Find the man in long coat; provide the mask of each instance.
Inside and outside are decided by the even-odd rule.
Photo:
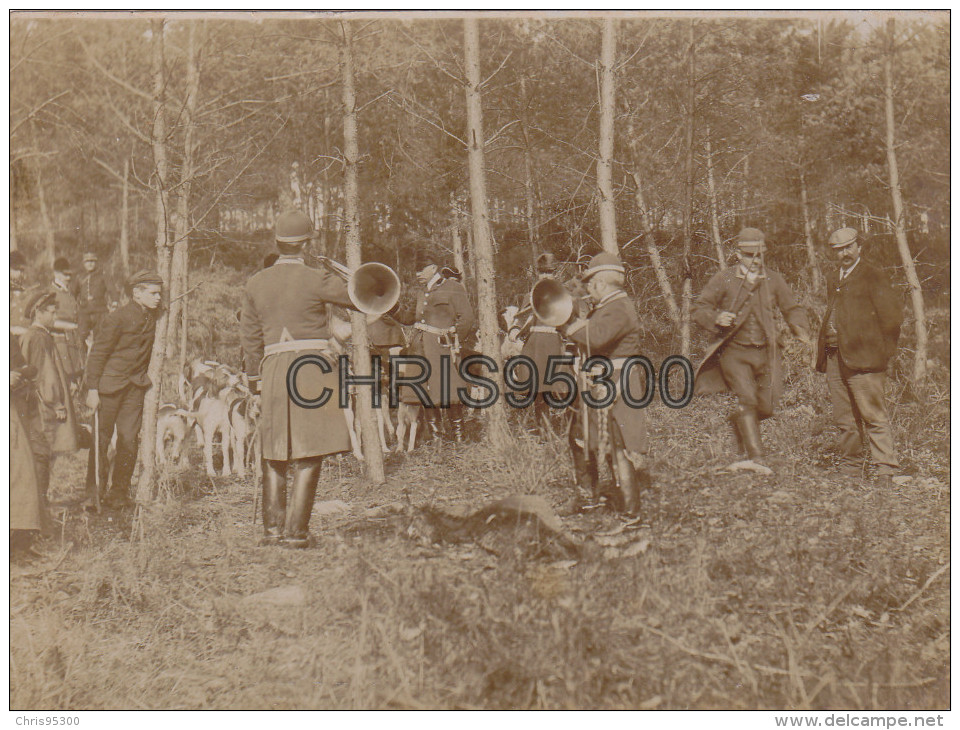
[[[76,415],[71,396],[69,379],[62,363],[51,331],[58,316],[57,297],[54,292],[47,290],[34,292],[25,304],[25,315],[31,318],[31,325],[22,336],[20,348],[26,364],[30,366],[34,374],[33,380],[45,445],[35,451],[41,510],[45,509],[53,462],[56,453],[75,451],[78,447]]]
[[[79,335],[79,322],[80,312],[78,302],[73,292],[72,281],[72,268],[67,258],[59,257],[54,261],[54,275],[53,290],[56,295],[58,317],[52,329],[58,352],[71,382],[78,381],[83,372],[86,350]]]
[[[418,267],[417,277],[424,287],[418,297],[416,313],[415,332],[410,351],[424,357],[430,364],[430,374],[425,387],[430,403],[425,409],[428,424],[434,437],[440,438],[442,434],[439,408],[448,408],[453,438],[459,442],[463,440],[463,406],[458,396],[458,389],[469,386],[459,375],[460,349],[475,335],[477,323],[466,289],[460,280],[460,272],[447,267],[442,268],[428,258],[422,258]],[[449,393],[442,392],[442,360],[444,356],[449,357]],[[404,402],[413,402],[409,387],[400,390]],[[449,394],[449,405],[444,401]]]
[[[640,322],[634,305],[624,290],[625,268],[616,255],[604,252],[593,256],[581,277],[594,306],[586,318],[577,320],[564,328],[565,337],[578,345],[583,361],[593,356],[601,356],[610,360],[613,370],[610,380],[616,387],[616,397],[610,406],[602,408],[587,408],[575,416],[569,440],[579,487],[597,500],[600,496],[598,461],[611,455],[620,493],[615,495],[615,506],[628,515],[635,515],[639,510],[640,490],[650,486],[651,481],[647,461],[649,446],[647,418],[644,410],[632,407],[621,397],[621,374],[626,358],[641,355]],[[633,397],[639,397],[645,390],[637,367],[630,371],[630,387]],[[585,411],[587,424],[586,434],[583,427]]]
[[[862,258],[857,230],[843,227],[829,237],[829,244],[840,265],[840,272],[830,278],[827,310],[819,330],[816,370],[826,373],[834,417],[840,429],[839,443],[844,473],[861,474],[863,439],[866,434],[872,459],[882,480],[889,481],[900,470],[885,405],[884,388],[886,367],[896,352],[903,316],[901,298],[893,289],[885,273]]]
[[[107,450],[116,428],[117,440],[112,482],[105,501],[108,506],[123,507],[131,504],[130,485],[138,453],[144,396],[151,383],[147,373],[152,353],[156,324],[162,293],[162,281],[157,274],[144,270],[135,274],[130,280],[131,302],[104,316],[95,334],[86,365],[85,382],[88,389],[86,401],[88,407],[97,413],[99,456],[99,475],[96,468],[98,459],[96,447],[90,449],[87,476],[87,507],[93,506],[98,491],[104,493],[108,469]]]
[[[41,515],[40,482],[37,467],[37,455],[42,457],[48,450],[41,420],[33,380],[37,372],[28,364],[23,356],[18,338],[11,327],[9,342],[10,350],[10,513],[11,547],[27,547],[31,538],[42,528]],[[26,264],[17,253],[17,257],[11,256],[11,301],[15,291],[22,292],[23,284],[21,273]],[[13,273],[15,263],[21,266],[17,274]]]
[[[78,278],[77,295],[79,309],[78,334],[81,345],[85,348],[88,335],[95,330],[104,314],[108,311],[108,304],[109,294],[103,274],[98,268],[99,261],[97,255],[91,251],[83,254],[83,262],[84,270]]]
[[[773,415],[783,387],[783,370],[774,312],[779,309],[792,331],[803,340],[809,342],[807,315],[780,274],[764,266],[765,236],[759,229],[745,228],[738,235],[738,263],[712,276],[699,298],[692,316],[695,321],[715,337],[697,371],[695,393],[703,394],[731,391],[738,397],[738,406],[730,418],[739,440],[752,460],[763,456],[759,423]]]
[[[275,230],[279,257],[274,264],[256,273],[246,284],[240,322],[245,371],[253,388],[261,392],[261,431],[263,467],[263,516],[264,536],[260,544],[304,548],[310,546],[309,523],[324,456],[351,450],[346,421],[338,400],[338,365],[328,315],[328,304],[353,308],[344,280],[326,270],[307,267],[303,257],[303,246],[313,235],[312,221],[301,211],[288,211],[278,217]],[[293,464],[293,487],[288,501],[286,479],[289,465]],[[318,403],[326,387],[331,395],[323,404]]]

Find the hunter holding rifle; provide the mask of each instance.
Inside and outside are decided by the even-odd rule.
[[[647,418],[644,410],[632,407],[623,400],[621,389],[621,372],[627,358],[641,354],[640,325],[635,306],[624,290],[625,268],[615,254],[604,252],[593,256],[581,278],[594,305],[588,316],[576,320],[564,328],[564,336],[578,346],[583,362],[594,356],[605,357],[612,366],[608,380],[616,388],[613,402],[601,408],[586,407],[575,420],[569,439],[578,486],[587,502],[583,506],[597,506],[604,495],[600,489],[598,463],[608,458],[620,491],[612,495],[613,506],[630,517],[639,513],[640,490],[652,486],[646,456],[649,449]],[[630,389],[635,398],[645,391],[638,367],[630,370]],[[602,398],[604,386],[598,386],[598,399]],[[581,408],[585,406],[581,392]]]
[[[793,292],[780,274],[764,266],[765,236],[761,230],[745,227],[738,235],[737,264],[713,275],[696,303],[693,317],[700,326],[715,335],[697,372],[695,393],[706,394],[731,391],[738,397],[738,408],[729,416],[738,443],[752,461],[764,455],[758,423],[772,416],[783,387],[783,370],[773,310],[779,309],[793,333],[806,343],[810,343],[806,311],[797,303]]]

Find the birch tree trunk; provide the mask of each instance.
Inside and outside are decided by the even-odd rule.
[[[53,263],[56,257],[55,231],[49,213],[41,171],[38,166],[36,179],[38,200],[42,229],[43,229],[45,246],[44,253],[44,268],[49,268]]]
[[[914,387],[921,387],[927,372],[927,331],[923,295],[921,286],[907,240],[902,194],[896,150],[893,78],[893,65],[895,53],[895,20],[891,17],[887,22],[888,40],[883,66],[885,95],[885,142],[894,219],[893,224],[898,249],[910,291],[911,302],[914,313],[917,343],[914,357],[913,380]]]
[[[495,269],[489,223],[485,169],[480,79],[479,37],[478,19],[468,16],[464,21],[464,47],[467,82],[465,86],[467,113],[467,135],[474,260],[475,264],[481,349],[484,355],[492,358],[497,364],[497,372],[488,374],[497,384],[501,396],[485,411],[487,419],[487,440],[499,452],[505,452],[510,442],[509,434],[502,396],[504,391],[498,332]]]
[[[359,151],[354,81],[353,28],[351,22],[343,21],[340,54],[340,65],[343,113],[345,186],[344,191],[344,223],[347,267],[355,271],[362,263],[359,214],[358,168]],[[383,484],[385,480],[383,457],[376,420],[372,408],[372,393],[368,387],[360,386],[357,390],[357,412],[360,422],[365,477],[374,484]],[[358,376],[369,376],[372,370],[366,319],[364,314],[352,311],[352,367]]]
[[[462,241],[459,229],[459,217],[455,209],[453,215],[453,221],[451,225],[451,246],[453,254],[455,267],[466,276],[465,262]]]
[[[155,166],[154,177],[157,224],[155,243],[157,253],[158,273],[163,282],[164,300],[156,325],[156,330],[148,372],[148,376],[152,385],[145,394],[143,411],[140,447],[140,469],[136,498],[137,502],[144,503],[152,499],[156,472],[155,455],[156,420],[161,388],[161,381],[166,349],[167,323],[167,309],[169,294],[171,252],[168,242],[168,225],[167,221],[168,203],[167,183],[168,165],[165,139],[166,135],[164,89],[164,19],[159,19],[152,22],[153,40],[153,114],[154,122],[151,135],[152,147]]]
[[[519,124],[523,147],[524,183],[524,188],[526,208],[525,213],[530,250],[531,262],[534,272],[536,272],[536,261],[540,252],[537,233],[537,217],[536,195],[534,178],[532,153],[527,128],[522,118],[522,111]],[[526,77],[520,76],[520,97],[525,109],[527,104],[526,85]]]
[[[685,152],[685,183],[684,188],[682,282],[681,305],[681,354],[689,357],[691,345],[692,268],[691,259],[693,240],[692,222],[694,183],[694,165],[693,150],[695,105],[696,101],[695,78],[695,37],[694,20],[689,22],[686,97]]]
[[[178,328],[187,329],[187,319],[182,316],[184,295],[188,288],[188,267],[190,224],[190,201],[195,159],[195,120],[199,87],[199,73],[197,53],[197,32],[202,29],[202,21],[188,23],[188,38],[186,80],[186,98],[182,116],[184,128],[183,157],[179,190],[171,269],[170,306],[166,357],[172,359],[177,346],[184,338],[179,335]],[[181,352],[178,361],[180,373],[186,358],[186,353]]]
[[[523,156],[524,162],[524,185],[526,208],[526,222],[532,263],[535,271],[537,257],[540,253],[537,232],[537,214],[535,190],[533,172],[532,154],[529,145],[529,141],[526,129],[521,127],[524,144]]]
[[[726,260],[719,223],[717,194],[714,176],[709,126],[705,131],[706,164],[712,236],[717,254],[718,265],[720,269],[724,268]]]
[[[124,159],[124,167],[121,208],[120,235],[119,246],[121,263],[124,279],[129,279],[131,273],[130,268],[129,241],[129,177],[130,157]]]
[[[635,199],[640,218],[644,244],[651,262],[654,273],[670,318],[675,327],[679,330],[681,322],[680,312],[668,277],[655,241],[652,222],[649,213],[646,209],[640,174],[635,170],[630,172],[635,184]]]
[[[816,254],[812,223],[810,216],[805,175],[801,171],[800,176],[801,210],[803,222],[805,242],[812,287],[814,291],[820,292],[823,283],[822,276]]]
[[[616,19],[607,16],[603,23],[601,37],[600,78],[600,120],[599,153],[597,168],[601,238],[603,251],[619,255],[617,240],[614,195],[612,180],[612,167],[614,148],[615,85],[616,41]]]
[[[477,275],[476,264],[476,250],[474,244],[473,228],[472,223],[466,227],[467,258],[468,276],[476,288]]]

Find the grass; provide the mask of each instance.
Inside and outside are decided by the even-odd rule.
[[[317,549],[301,552],[254,547],[253,482],[200,477],[198,470],[168,476],[166,492],[133,525],[128,517],[87,519],[71,511],[46,559],[15,565],[11,582],[11,707],[24,709],[189,708],[600,708],[933,709],[949,705],[948,485],[930,476],[947,467],[922,445],[905,450],[934,460],[899,494],[880,491],[873,483],[842,480],[812,460],[829,434],[816,428],[825,415],[790,403],[765,431],[766,443],[779,445],[786,462],[774,478],[714,473],[730,457],[720,399],[679,411],[652,406],[657,489],[644,494],[645,553],[623,559],[585,548],[576,563],[529,550],[529,536],[508,528],[474,541],[436,541],[415,507],[426,505],[480,504],[512,493],[538,494],[559,507],[569,495],[570,467],[558,444],[519,434],[512,455],[493,454],[482,443],[441,450],[428,444],[410,456],[390,456],[386,486],[364,485],[352,458],[330,459],[324,469],[321,499],[340,499],[359,508],[394,502],[411,505],[388,518],[314,515]],[[565,528],[582,539],[617,524],[609,515],[565,517]],[[258,603],[263,590],[298,585],[303,593],[289,604]],[[61,483],[71,480],[80,464],[59,464]]]
[[[387,459],[387,484],[365,484],[352,457],[326,460],[318,500],[342,500],[354,507],[351,513],[313,515],[316,548],[301,552],[255,547],[254,480],[203,477],[195,448],[187,471],[163,473],[159,498],[139,515],[89,517],[70,509],[61,512],[61,529],[40,558],[14,562],[11,577],[11,709],[537,708],[927,710],[949,707],[949,451],[949,388],[937,377],[920,402],[893,381],[895,435],[902,459],[915,478],[896,492],[837,475],[826,384],[791,355],[788,384],[779,415],[763,425],[765,443],[782,458],[774,477],[720,471],[733,458],[724,397],[697,400],[684,410],[650,406],[655,487],[642,495],[644,551],[605,550],[594,537],[620,524],[605,513],[563,517],[564,528],[582,547],[574,559],[556,550],[529,524],[495,523],[482,535],[452,539],[432,527],[423,508],[473,507],[513,494],[539,495],[559,510],[571,494],[571,467],[559,437],[541,441],[515,423],[511,451],[497,454],[480,442],[442,449],[432,444]],[[81,488],[84,459],[80,454],[57,462],[55,497],[76,496]]]

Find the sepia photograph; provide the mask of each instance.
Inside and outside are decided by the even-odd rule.
[[[950,11],[265,11],[9,11],[9,709],[15,725],[127,726],[140,721],[209,724],[209,716],[150,717],[156,710],[458,711],[633,711],[610,720],[670,727],[684,710],[747,727],[941,726],[950,706]]]

